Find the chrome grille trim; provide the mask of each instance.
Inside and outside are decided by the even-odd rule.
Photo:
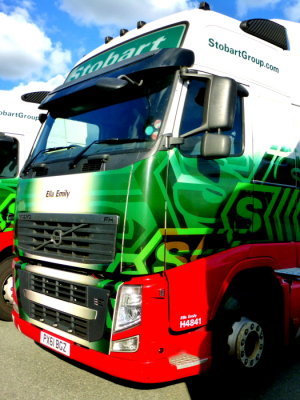
[[[99,268],[99,264],[91,264],[79,263],[63,260],[56,258],[55,259],[55,264],[64,265],[70,266],[76,268],[86,268],[96,270],[100,269]],[[29,252],[24,251],[23,257],[29,258],[33,260],[44,261],[44,262],[53,263],[54,260],[53,257],[45,257],[40,255],[36,255]]]
[[[78,283],[78,284],[96,286],[100,281],[100,279],[93,278],[89,276],[87,276],[80,274],[80,275],[76,273],[59,270],[35,265],[29,264],[26,266],[26,270],[33,273],[48,277],[55,278],[59,280],[65,280],[69,282]]]
[[[29,290],[25,289],[24,294],[27,299],[33,302],[65,313],[70,314],[74,316],[88,320],[92,320],[96,319],[97,314],[96,310],[92,310],[82,306],[76,305],[72,303],[67,302],[42,294]]]

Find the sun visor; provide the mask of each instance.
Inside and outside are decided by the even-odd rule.
[[[163,49],[157,50],[131,58],[130,60],[125,60],[115,65],[104,68],[88,75],[76,80],[76,82],[68,82],[60,86],[50,93],[41,103],[39,107],[41,109],[50,111],[55,109],[64,104],[68,103],[68,100],[72,101],[76,98],[79,102],[80,95],[92,91],[97,90],[97,83],[101,77],[112,78],[116,78],[121,75],[128,75],[140,72],[142,73],[163,68],[171,68],[178,69],[181,67],[189,67],[193,65],[194,61],[194,53],[190,50],[178,48],[174,48],[170,49]]]

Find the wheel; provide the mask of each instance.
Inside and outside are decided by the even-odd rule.
[[[13,302],[12,295],[12,263],[13,257],[9,257],[0,263],[0,319],[7,321],[12,321],[12,300]]]
[[[223,309],[218,319],[215,329],[214,341],[215,343],[215,354],[218,365],[223,367],[227,364],[240,370],[244,369],[257,368],[262,362],[266,353],[267,341],[269,337],[266,324],[259,312],[255,317],[255,309],[252,313],[242,307],[238,302],[238,309],[234,310]]]
[[[272,355],[278,351],[283,341],[282,336],[282,307],[280,297],[275,284],[266,280],[261,282],[258,286],[257,281],[252,280],[248,286],[244,281],[239,283],[226,295],[217,315],[213,327],[213,352],[216,366],[223,367],[227,364],[240,370],[259,370],[272,360]]]
[[[232,325],[232,333],[228,337],[229,355],[235,358],[243,367],[248,368],[252,368],[256,366],[261,360],[264,352],[265,338],[262,326],[258,323],[254,321],[249,320],[248,318],[242,317],[240,321],[236,322]]]

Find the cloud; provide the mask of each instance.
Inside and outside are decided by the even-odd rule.
[[[300,0],[296,0],[298,1],[294,1],[293,4],[286,6],[284,10],[285,17],[289,20],[296,21],[300,21]]]
[[[65,77],[62,75],[57,75],[46,81],[32,81],[26,84],[22,83],[10,90],[9,92],[17,96],[20,96],[25,93],[28,93],[36,91],[50,91],[64,83]]]
[[[99,27],[105,25],[122,27],[131,29],[138,20],[145,20],[148,22],[171,13],[188,9],[189,8],[198,6],[199,2],[195,0],[125,0],[91,0],[87,1],[77,0],[60,0],[60,9],[68,13],[78,24]]]
[[[12,10],[5,10],[6,12],[0,12],[0,78],[14,81],[21,80],[38,79],[42,78],[46,80],[59,73],[64,73],[68,71],[69,64],[71,60],[71,55],[70,51],[62,49],[61,43],[52,43],[51,39],[34,23],[31,20],[28,12],[26,8],[17,7]],[[26,1],[22,4],[29,8],[33,6],[30,1]]]
[[[282,3],[281,0],[237,0],[236,3],[237,7],[237,11],[238,17],[244,17],[250,10],[255,9],[261,9],[269,7],[273,7],[277,5],[278,3]]]

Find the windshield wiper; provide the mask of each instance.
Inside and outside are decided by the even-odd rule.
[[[51,147],[44,150],[44,153],[53,152],[53,151],[62,150],[68,150],[75,147],[80,147],[79,145],[73,144],[72,145],[64,146]]]
[[[74,159],[70,164],[70,168],[75,168],[82,157],[94,144],[122,144],[126,143],[143,142],[148,141],[148,139],[130,138],[123,138],[125,139],[119,138],[109,138],[111,139],[99,140],[95,140],[85,147],[82,151],[78,153]],[[103,154],[102,158],[100,153],[99,155],[99,159],[105,159],[107,162],[108,156],[107,154]]]
[[[75,147],[79,147],[78,145],[74,144],[66,146],[60,146],[52,147],[45,149],[40,150],[36,155],[25,164],[23,169],[23,173],[27,173],[29,170],[30,169],[34,169],[34,167],[35,167],[33,163],[37,158],[39,155],[44,154],[55,151],[60,150],[68,150]]]

